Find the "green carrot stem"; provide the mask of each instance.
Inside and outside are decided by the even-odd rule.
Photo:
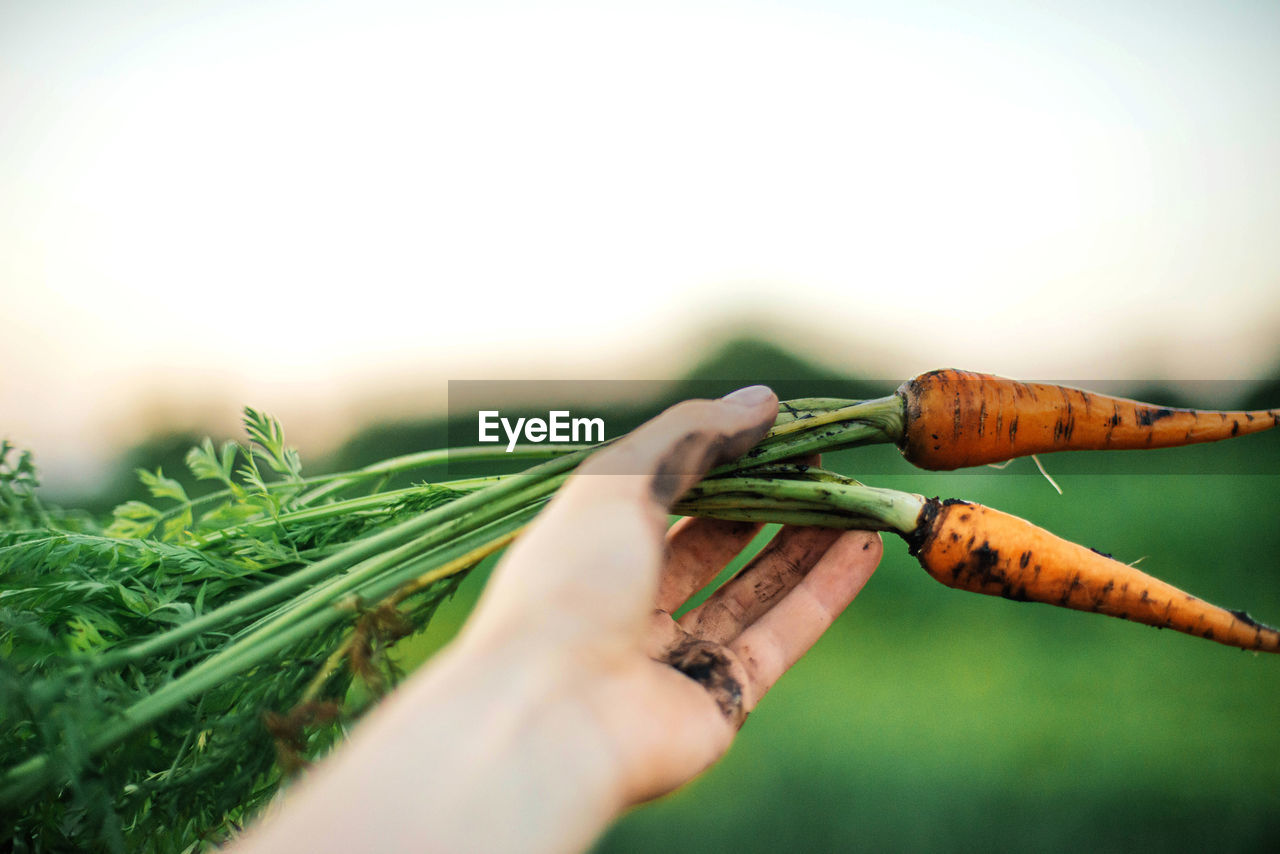
[[[334,492],[372,477],[381,476],[424,468],[450,462],[490,460],[547,459],[588,450],[595,446],[587,445],[542,445],[520,444],[508,452],[504,446],[482,446],[455,448],[420,452],[378,462],[354,471],[325,476],[325,485],[299,497],[299,504],[307,505]]]
[[[356,593],[365,598],[382,598],[381,587],[371,591],[362,589],[362,585],[379,578],[401,564],[410,566],[413,573],[418,574],[439,560],[437,546],[450,552],[464,546],[486,542],[481,534],[492,524],[502,526],[508,519],[507,512],[531,517],[558,487],[563,480],[561,476],[542,482],[540,491],[521,506],[512,508],[514,501],[495,503],[460,519],[452,521],[394,549],[374,555],[343,573],[325,581],[295,598],[249,627],[252,631],[270,631],[282,619],[296,619],[297,615],[336,603],[341,599]],[[498,527],[498,534],[504,533],[507,527]],[[402,573],[389,576],[397,580]]]
[[[856,400],[837,398],[818,398],[800,398],[780,401],[778,415],[775,423],[779,425],[798,419],[806,419],[815,413],[826,412],[851,406],[861,402]]]
[[[782,506],[775,502],[739,498],[705,499],[677,505],[673,512],[683,515],[741,521],[800,525],[841,529],[887,530],[891,527],[880,520],[836,508],[799,504]]]
[[[850,485],[860,485],[859,481],[833,471],[802,463],[779,463],[743,468],[734,473],[737,477],[748,477],[794,479],[835,483]]]
[[[379,510],[402,500],[429,493],[442,487],[461,492],[482,488],[515,477],[520,477],[521,473],[506,475],[496,475],[447,481],[392,490],[335,501],[327,504],[285,512],[273,517],[254,520],[218,529],[204,535],[198,535],[194,546],[201,548],[209,547],[232,537],[277,529],[281,526],[314,521],[354,514],[368,510]]]
[[[924,499],[919,495],[861,485],[741,477],[706,480],[693,487],[682,499],[681,506],[695,506],[699,499],[719,496],[775,502],[784,510],[796,503],[805,506],[823,506],[879,521],[906,534],[914,530]]]
[[[830,528],[837,529],[888,530],[889,526],[879,520],[830,510],[823,511],[782,509],[777,507],[759,508],[726,506],[705,508],[700,505],[682,508],[678,512],[685,515],[734,521]]]
[[[281,601],[315,582],[343,571],[361,561],[402,545],[430,531],[436,542],[458,533],[460,519],[475,511],[490,519],[501,516],[505,508],[521,505],[548,492],[558,486],[564,475],[586,456],[586,451],[578,451],[536,466],[520,476],[471,493],[369,537],[356,541],[343,550],[188,622],[133,646],[103,654],[93,665],[94,670],[105,670],[143,659],[233,620]]]
[[[479,446],[429,450],[399,456],[380,461],[358,469],[313,476],[294,481],[275,481],[265,485],[270,492],[307,486],[319,487],[298,497],[297,506],[306,506],[337,491],[368,480],[454,462],[493,460],[529,460],[555,458],[589,449],[590,445],[542,445],[518,444],[509,452],[502,446]],[[221,489],[165,510],[159,518],[164,521],[186,509],[227,499],[232,496],[232,489]]]
[[[370,537],[358,541],[340,551],[193,620],[133,646],[103,654],[93,664],[95,670],[110,669],[155,654],[237,618],[272,605],[319,580],[342,571],[382,551],[399,547],[425,532],[435,529],[433,542],[455,534],[459,526],[452,524],[479,506],[490,505],[488,518],[497,518],[503,511],[546,493],[542,479],[566,475],[592,451],[588,448],[567,453],[511,478],[448,503]],[[742,463],[721,466],[716,472],[727,472],[744,463],[756,466],[797,456],[885,440],[885,433],[871,423],[857,421],[827,425],[763,443],[744,457]],[[409,456],[417,466],[431,454],[436,462],[446,458],[447,452],[438,451]],[[478,458],[495,454],[492,448],[460,449]],[[367,474],[378,475],[387,469],[383,467]]]
[[[259,664],[292,645],[351,617],[351,609],[336,598],[295,608],[280,617],[241,636],[172,681],[112,717],[111,721],[89,739],[87,751],[95,755],[233,676]],[[449,567],[452,575],[469,567],[459,559],[527,524],[542,506],[541,501],[480,528],[467,537],[457,537],[430,554],[379,568],[392,571],[365,586],[335,591],[335,595],[349,592],[359,600],[373,601],[383,598],[399,587],[420,577],[431,567]],[[0,781],[0,804],[24,799],[51,781],[54,770],[44,754],[7,769]]]
[[[393,593],[379,601],[372,609],[376,610],[386,605],[396,607],[406,599],[443,579],[469,568],[507,546],[527,526],[526,522],[493,537],[465,554],[433,567],[397,587]],[[338,669],[342,660],[350,655],[353,643],[357,638],[357,633],[353,628],[339,646],[326,660],[323,666],[312,679],[301,697],[301,703],[313,700],[331,677]]]
[[[503,480],[354,543],[348,547],[189,622],[134,645],[100,655],[92,665],[95,670],[115,668],[146,657],[283,600],[319,580],[341,573],[364,559],[401,546],[431,530],[433,536],[414,548],[420,548],[453,535],[465,527],[456,523],[477,508],[489,505],[483,516],[489,520],[548,492],[544,478],[559,480],[586,457],[591,449],[580,449],[543,463],[509,480]],[[763,443],[744,457],[742,462],[755,466],[825,450],[884,440],[884,432],[870,423],[856,422],[825,425]],[[430,454],[438,462],[446,452],[435,451],[403,458],[398,465],[423,464]],[[493,454],[493,449],[462,449],[478,457]],[[369,467],[365,474],[377,475],[388,467]],[[734,465],[720,467],[717,471],[733,471]]]
[[[904,403],[901,397],[893,395],[887,397],[864,401],[851,402],[847,405],[832,410],[803,412],[782,410],[791,418],[776,424],[766,435],[766,440],[830,424],[853,421],[860,421],[876,427],[890,436],[900,435],[905,417]]]
[[[801,457],[868,444],[891,441],[889,435],[877,425],[865,422],[856,421],[818,426],[811,430],[777,437],[762,442],[736,462],[717,467],[709,474],[714,475],[731,473],[745,468],[758,466],[796,457]]]

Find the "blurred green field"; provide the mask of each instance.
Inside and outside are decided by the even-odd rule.
[[[632,811],[598,843],[597,852],[834,850],[987,851],[1273,850],[1280,839],[1280,657],[1264,656],[1113,619],[952,591],[929,579],[895,537],[888,537],[885,559],[860,598],[751,716],[729,755],[685,790]],[[1043,461],[1065,491],[1059,496],[1028,459],[1000,471],[946,474],[916,473],[889,447],[830,454],[825,465],[878,486],[975,500],[1027,518],[1068,539],[1103,550],[1220,605],[1245,609],[1265,623],[1280,624],[1280,527],[1277,523],[1280,440],[1280,431],[1223,444],[1151,453],[1117,466],[1114,454],[1049,455]],[[781,354],[749,349],[711,360],[699,369],[703,377],[794,379],[784,391],[794,396],[824,385]],[[405,661],[423,658],[454,634],[482,587],[488,566],[472,573],[425,634],[407,642]],[[352,440],[343,466],[399,452],[439,436],[440,425],[403,426]]]

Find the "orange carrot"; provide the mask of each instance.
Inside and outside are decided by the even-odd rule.
[[[1084,611],[1092,611],[1158,627],[1169,628],[1243,649],[1280,652],[1280,632],[1258,623],[1243,612],[1224,609],[1205,602],[1106,555],[1062,539],[1022,519],[984,506],[961,501],[929,499],[922,507],[913,533],[906,535],[912,552],[930,575],[947,586],[1016,600],[1041,602]]]
[[[1252,411],[1213,411],[1167,408],[1056,385],[1019,382],[995,376],[949,369],[925,373],[903,384],[896,393],[904,402],[905,422],[898,444],[907,460],[924,469],[942,470],[981,465],[1050,451],[1161,448],[1213,441],[1266,430],[1280,424],[1280,409]]]

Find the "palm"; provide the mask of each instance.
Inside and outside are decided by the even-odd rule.
[[[598,656],[599,645],[586,646],[580,687],[584,700],[607,729],[620,758],[627,800],[634,803],[661,795],[703,770],[725,752],[746,716],[775,681],[810,646],[860,590],[880,557],[880,539],[873,533],[785,527],[743,571],[676,622],[670,615],[706,584],[758,533],[759,525],[687,518],[674,526],[667,538],[669,550],[659,578],[656,608],[628,645],[619,645],[617,654]]]

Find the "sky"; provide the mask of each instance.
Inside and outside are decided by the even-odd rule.
[[[944,365],[1032,378],[1249,379],[1271,374],[1280,362],[1280,4],[1272,2],[670,3],[117,2],[0,2],[0,433],[35,451],[56,479],[169,422],[225,433],[244,402],[275,412],[303,442],[323,443],[372,418],[440,407],[448,379],[675,377],[712,343],[739,330],[764,335],[836,368],[898,378]]]

